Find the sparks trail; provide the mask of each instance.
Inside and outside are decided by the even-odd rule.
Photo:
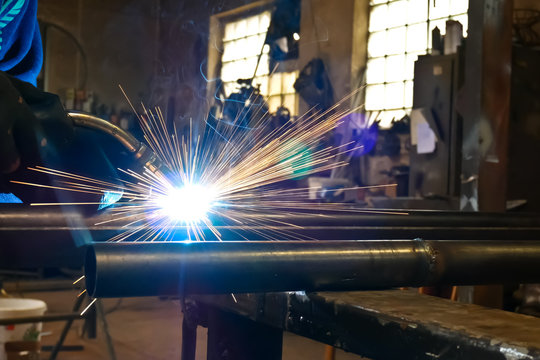
[[[96,298],[94,298],[80,314],[80,316],[82,316],[95,304],[98,299]]]
[[[271,128],[269,114],[257,114],[258,119],[250,132],[221,122],[208,138],[193,135],[192,125],[188,134],[179,134],[175,126],[170,131],[159,107],[152,110],[142,105],[142,111],[138,112],[122,89],[140,123],[146,142],[171,171],[166,176],[146,169],[141,173],[128,169],[119,169],[125,176],[112,182],[39,166],[30,169],[52,175],[57,179],[55,185],[44,185],[18,181],[16,183],[62,190],[100,195],[112,192],[122,198],[111,208],[112,218],[99,224],[122,223],[125,231],[113,237],[111,241],[140,241],[173,240],[176,231],[181,227],[186,230],[188,240],[222,240],[220,228],[225,225],[249,231],[267,240],[286,239],[307,239],[296,231],[299,227],[291,223],[290,219],[307,211],[334,212],[374,212],[366,209],[353,209],[347,204],[327,203],[318,204],[308,201],[310,188],[280,189],[280,182],[332,170],[348,164],[341,159],[361,146],[351,143],[335,146],[320,147],[321,142],[340,124],[340,119],[356,110],[344,105],[354,93],[328,110],[293,120],[278,128]],[[284,215],[282,220],[271,215]],[[384,212],[396,214],[407,214],[400,212]],[[245,238],[239,230],[238,236]]]

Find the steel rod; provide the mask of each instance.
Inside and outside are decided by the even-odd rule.
[[[66,337],[73,323],[73,321],[77,319],[77,317],[72,317],[74,318],[69,318],[62,329],[60,336],[57,342],[54,347],[51,351],[51,356],[50,354],[49,360],[55,360],[62,347]],[[85,293],[77,298],[73,307],[73,312],[79,316],[78,318],[82,317],[79,312],[81,305],[86,297]]]
[[[540,282],[540,241],[473,241],[376,240],[370,241],[337,241],[229,242],[96,243],[88,249],[85,268],[87,290],[92,297],[121,297],[189,294],[290,291],[354,290],[377,289],[405,286],[421,286],[439,284],[468,285],[476,284]]]
[[[68,115],[72,120],[75,126],[86,128],[98,131],[109,135],[121,144],[126,149],[144,166],[152,172],[159,172],[168,171],[167,167],[163,164],[162,160],[158,158],[156,154],[142,142],[136,139],[133,135],[108,121],[87,113],[74,111],[69,111]]]
[[[45,322],[70,321],[85,318],[78,313],[60,313],[58,314],[50,314],[38,316],[24,317],[12,318],[0,319],[0,326],[5,326],[9,325],[30,323]]]
[[[86,113],[74,111],[69,111],[68,115],[76,126],[87,128],[108,134],[113,137],[129,151],[135,153],[139,150],[142,145],[143,144],[128,132],[108,121],[93,115]]]
[[[263,217],[273,220],[280,220],[303,226],[358,226],[401,227],[405,226],[430,227],[474,227],[517,228],[521,227],[534,228],[540,228],[540,214],[464,212],[417,210],[407,212],[407,214],[380,213],[378,209],[371,209],[375,213],[369,213],[370,209],[366,209],[359,213],[352,206],[350,212],[346,211],[338,212],[318,211],[314,202],[313,211],[296,214],[268,214]],[[65,229],[67,227],[73,228],[73,222],[78,221],[87,228],[104,229],[119,229],[131,221],[116,222],[109,226],[95,226],[96,223],[112,219],[112,214],[106,210],[92,216],[86,215],[90,212],[83,206],[30,206],[22,204],[11,204],[9,205],[0,205],[0,229],[5,228],[21,230],[39,227],[45,231]],[[220,219],[215,219],[219,227]],[[258,219],[262,215],[257,215]]]

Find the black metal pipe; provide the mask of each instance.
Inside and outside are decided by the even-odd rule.
[[[401,238],[450,239],[494,239],[540,239],[540,215],[441,212],[415,211],[409,215],[350,213],[334,213],[314,211],[310,214],[280,215],[266,215],[266,222],[276,230],[318,240],[396,239]],[[85,216],[82,207],[38,206],[19,206],[0,207],[0,237],[6,241],[13,240],[17,243],[34,241],[43,242],[44,237],[49,241],[69,240],[78,234],[82,237],[97,241],[104,241],[121,232],[132,229],[134,218],[122,221],[114,221],[113,215],[109,212],[105,211],[93,216]],[[213,218],[213,223],[222,235],[222,240],[236,240],[247,238],[254,240],[264,240],[260,233],[267,233],[265,226],[235,226]],[[183,226],[177,226],[173,230],[177,231],[181,241],[187,229]],[[203,226],[202,231],[206,233],[208,239],[213,239],[213,233]],[[258,216],[257,221],[262,224],[265,220]]]
[[[316,241],[302,242],[294,241],[272,242],[202,242],[108,243],[94,244],[87,252],[85,270],[87,290],[92,297],[121,297],[189,294],[258,292],[304,290],[309,291],[378,289],[402,286],[421,286],[439,284],[466,285],[517,282],[540,282],[540,241],[452,241],[389,240],[385,241]]]
[[[311,211],[289,213],[283,214],[268,214],[263,217],[269,220],[282,221],[302,226],[366,226],[389,227],[436,227],[531,228],[540,228],[540,214],[502,213],[415,210],[411,211],[389,211],[383,212],[377,209],[366,209],[361,212],[353,207],[348,211],[334,212],[319,210],[315,203]],[[73,229],[75,222],[87,229],[100,229],[117,230],[131,221],[111,223],[107,226],[98,226],[94,224],[107,220],[114,219],[111,212],[103,211],[92,216],[88,215],[95,207],[75,206],[30,206],[22,204],[16,204],[4,205],[0,204],[0,229],[5,228],[16,230],[23,230],[39,227],[46,231],[52,230]],[[262,219],[261,215],[253,215],[245,214],[246,218]],[[216,217],[215,224],[219,226],[222,221]]]
[[[49,314],[37,316],[10,318],[0,319],[0,326],[5,326],[10,325],[32,323],[45,322],[70,321],[84,318],[84,316],[81,316],[80,313],[59,313],[57,314]]]

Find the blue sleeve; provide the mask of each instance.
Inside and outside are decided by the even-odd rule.
[[[0,0],[1,5],[0,10],[0,70],[29,83],[36,84],[36,79],[41,69],[43,58],[41,37],[37,20],[37,0]]]

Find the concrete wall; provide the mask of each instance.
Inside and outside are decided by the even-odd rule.
[[[186,130],[192,120],[197,123],[202,121],[208,114],[209,104],[207,100],[207,88],[208,84],[205,79],[207,67],[209,38],[211,38],[210,16],[236,8],[252,1],[246,0],[234,0],[226,1],[216,0],[194,1],[161,0],[161,8],[159,45],[159,62],[151,88],[152,96],[149,101],[153,105],[159,105],[168,116],[173,119],[178,129]]]
[[[248,0],[223,1],[219,0],[193,1],[163,0],[43,0],[39,2],[38,18],[63,27],[79,39],[86,53],[88,65],[88,74],[85,89],[96,92],[100,102],[125,109],[126,104],[117,86],[121,84],[135,101],[140,97],[150,105],[159,105],[165,109],[174,102],[175,118],[199,118],[205,115],[208,105],[206,98],[206,82],[200,71],[206,69],[210,31],[209,17],[253,2]],[[336,100],[343,98],[359,85],[365,61],[367,17],[368,0],[303,0],[302,5],[300,58],[286,65],[288,69],[302,69],[313,57],[321,57],[325,62],[334,90]],[[49,29],[47,39],[47,91],[63,94],[66,88],[82,88],[83,69],[81,57],[70,39],[54,29]],[[305,103],[301,108],[301,112],[307,110]]]
[[[323,0],[308,0],[302,2],[301,29],[300,36],[299,61],[300,70],[312,59],[318,57],[324,61],[328,75],[333,87],[335,100],[340,99],[350,92],[350,77],[352,46],[352,33],[354,9],[354,0],[327,1]]]
[[[45,0],[38,3],[38,18],[45,21],[62,27],[78,38],[85,51],[88,65],[88,71],[85,89],[94,91],[101,102],[110,106],[127,107],[118,88],[120,83],[133,98],[149,93],[148,88],[156,62],[157,54],[157,12],[158,0],[117,0],[113,1],[101,0]],[[72,41],[58,30],[49,27],[46,38],[47,43],[45,76],[48,91],[62,94],[66,88],[82,88],[84,74],[81,57]]]

